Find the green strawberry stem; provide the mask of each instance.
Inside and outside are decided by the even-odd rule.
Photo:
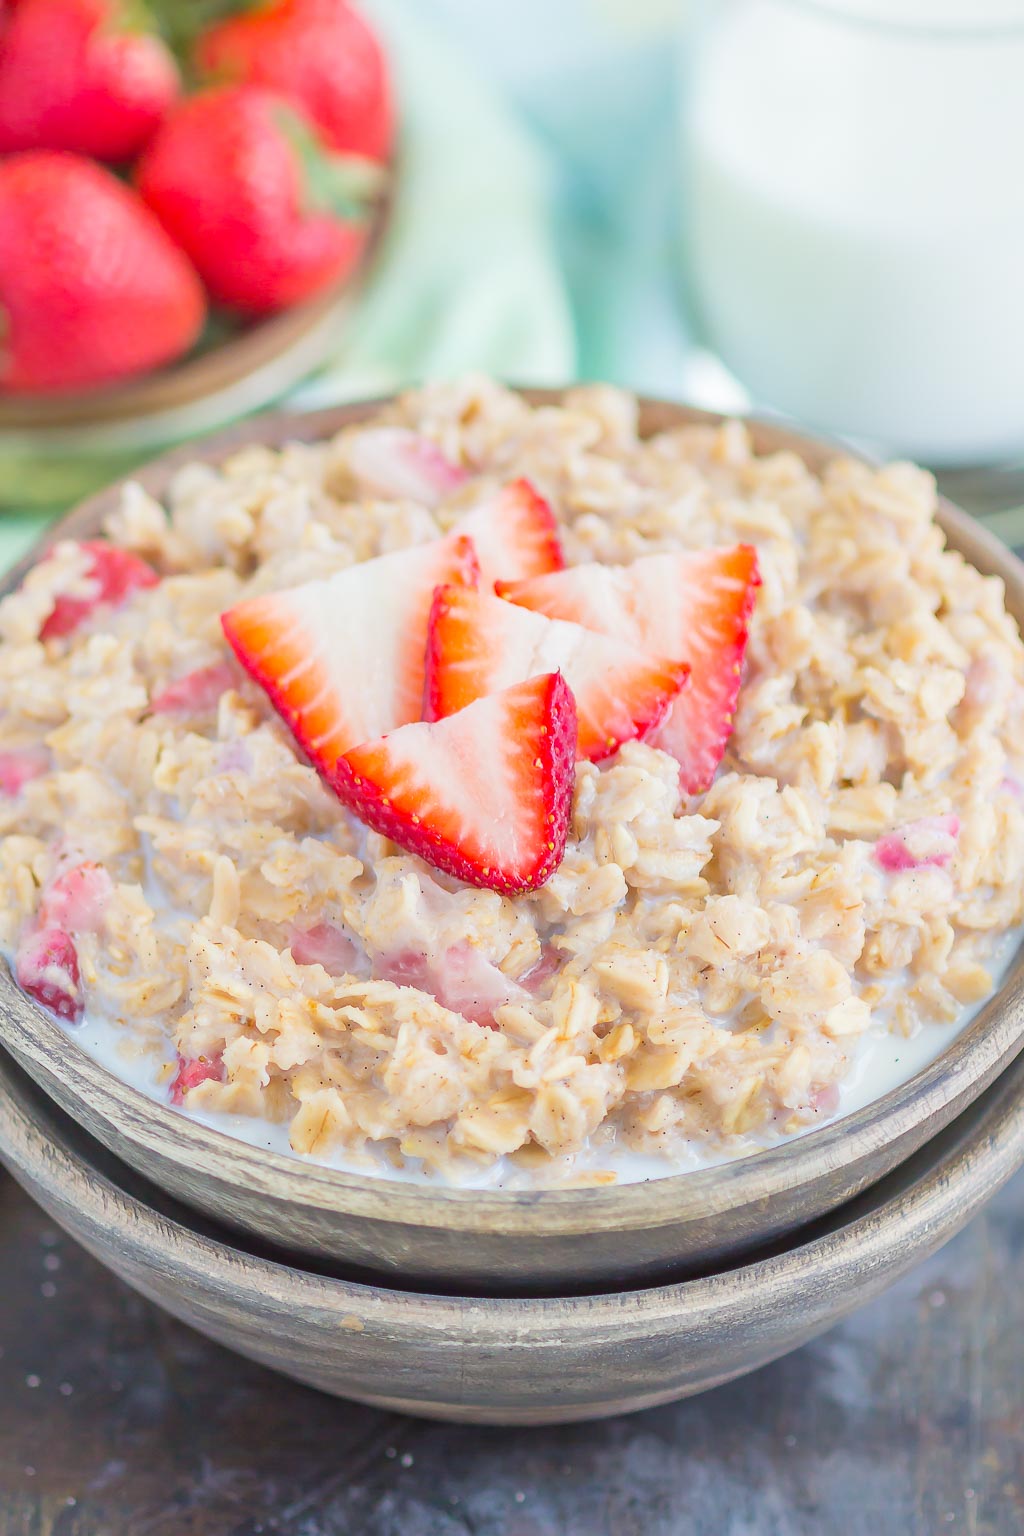
[[[162,34],[184,65],[188,65],[196,40],[209,27],[232,16],[253,8],[250,0],[207,0],[146,0],[146,7],[155,20]]]
[[[158,18],[153,6],[146,0],[115,0],[103,25],[105,29],[121,32],[140,34],[152,33],[155,29],[160,30]]]
[[[328,150],[305,119],[282,102],[276,114],[281,129],[299,158],[304,176],[307,210],[313,212],[330,212],[350,222],[364,222],[369,215],[372,204],[382,191],[387,177],[385,169],[376,162],[360,156],[339,154]]]

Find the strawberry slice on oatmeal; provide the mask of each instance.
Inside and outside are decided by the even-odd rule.
[[[522,582],[499,582],[496,589],[502,597],[547,616],[574,622],[690,664],[691,683],[676,699],[660,727],[650,736],[651,743],[674,756],[680,764],[680,785],[688,795],[707,790],[724,753],[738,696],[751,614],[760,580],[756,552],[750,545],[652,555],[625,566],[585,564]]]
[[[438,585],[472,582],[478,570],[471,540],[454,535],[436,542],[393,553],[342,570],[330,578],[243,601],[221,616],[222,628],[239,661],[264,690],[315,767],[330,780],[338,759],[353,746],[421,718],[426,632],[434,591]]]
[[[521,478],[488,495],[456,524],[455,532],[471,537],[479,561],[481,587],[490,592],[498,580],[521,580],[563,569],[566,563],[556,520],[550,506],[526,479]]]
[[[578,758],[597,761],[614,753],[624,742],[643,736],[663,719],[690,676],[688,666],[570,622],[550,619],[472,588],[442,587],[436,593],[428,631],[424,714],[431,719],[444,718],[480,698],[538,673],[559,670],[575,695],[578,719]]]
[[[358,747],[338,759],[331,781],[340,798],[370,827],[465,883],[510,894],[537,889],[561,863],[567,838],[573,786],[577,729],[575,701],[563,678],[558,673],[539,676],[479,700],[441,722],[410,724]]]

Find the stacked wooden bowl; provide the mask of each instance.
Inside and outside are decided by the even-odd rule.
[[[242,1144],[158,1104],[114,1078],[0,974],[0,1039],[14,1058],[0,1056],[0,1159],[59,1222],[123,1278],[177,1316],[238,1351],[330,1392],[425,1415],[490,1422],[550,1423],[634,1409],[702,1390],[777,1357],[843,1317],[953,1235],[1024,1160],[1024,1059],[1024,955],[1018,954],[997,994],[931,1066],[869,1107],[797,1140],[717,1169],[617,1188],[520,1193],[444,1190],[345,1174]],[[139,478],[158,496],[182,456],[216,460],[243,441],[322,437],[375,408],[351,407],[301,419],[267,418],[154,465]],[[1010,611],[1024,620],[1024,567],[954,508],[941,516],[951,543],[979,568],[1003,577]],[[49,536],[93,534],[118,493],[117,486],[78,509]],[[823,445],[756,423],[759,449],[793,448],[817,468],[830,453]],[[706,416],[650,402],[641,417],[646,431]]]
[[[423,1293],[300,1265],[216,1227],[112,1157],[0,1053],[0,1159],[57,1223],[130,1285],[180,1319],[227,1347],[328,1393],[419,1416],[481,1423],[532,1424],[568,1422],[632,1411],[703,1391],[777,1358],[817,1335],[868,1301],[955,1234],[1024,1162],[1024,1063],[1017,1061],[989,1091],[910,1159],[835,1216],[743,1264],[685,1281],[641,1288],[536,1297],[473,1297],[453,1289]]]

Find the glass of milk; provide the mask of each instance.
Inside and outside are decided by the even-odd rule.
[[[760,404],[820,429],[940,465],[989,462],[1024,452],[1024,0],[711,0],[688,47],[684,137],[687,245],[691,291],[705,339]]]

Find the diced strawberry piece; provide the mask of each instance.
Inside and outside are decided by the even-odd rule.
[[[113,884],[105,868],[93,862],[83,862],[59,875],[45,893],[39,907],[38,920],[40,926],[60,928],[74,934],[97,931],[102,924],[105,907],[113,891]]]
[[[433,543],[404,550],[349,567],[330,578],[242,602],[221,616],[224,632],[242,665],[265,691],[313,765],[329,778],[339,757],[350,748],[421,717],[426,633],[434,590],[440,584],[475,581],[477,566],[470,540],[451,535]]]
[[[57,928],[42,927],[34,930],[22,939],[15,957],[15,977],[22,990],[41,1005],[68,1022],[77,1023],[81,1019],[84,1006],[80,986],[80,974],[77,952],[72,938],[67,932]]]
[[[481,582],[485,590],[492,591],[495,581],[525,579],[562,569],[566,563],[554,515],[549,505],[526,479],[518,479],[488,497],[458,522],[456,532],[472,537],[481,569]]]
[[[184,1058],[179,1054],[177,1058],[178,1068],[177,1073],[170,1086],[170,1099],[172,1103],[179,1106],[183,1104],[186,1094],[206,1081],[224,1082],[225,1078],[224,1066],[222,1056],[218,1053],[210,1057]]]
[[[839,1107],[840,1099],[840,1091],[838,1083],[832,1083],[824,1087],[817,1089],[811,1096],[809,1107],[817,1114],[829,1116],[833,1115]]]
[[[40,638],[46,640],[71,634],[101,606],[118,607],[134,591],[155,586],[159,580],[157,573],[144,561],[129,551],[99,540],[83,541],[80,547],[87,558],[86,579],[94,590],[89,596],[58,595],[53,609],[40,630]]]
[[[579,736],[576,756],[598,761],[660,723],[688,678],[689,668],[577,624],[553,619],[468,587],[442,587],[436,592],[428,630],[424,717],[435,720],[453,714],[475,700],[537,674],[560,670],[576,700]]]
[[[396,427],[380,427],[360,432],[351,445],[348,461],[350,469],[365,490],[385,498],[408,499],[433,509],[468,479],[468,472],[448,459],[439,447],[429,439],[407,429]]]
[[[941,816],[924,817],[909,823],[877,840],[874,850],[876,861],[886,872],[896,872],[928,866],[943,867],[951,861],[956,851],[956,842],[960,829],[960,819],[953,813]]]
[[[725,750],[740,685],[750,617],[760,580],[755,549],[746,544],[727,548],[646,556],[627,568],[589,563],[520,583],[497,582],[498,595],[550,617],[569,620],[690,664],[691,678],[649,740],[678,759],[682,791],[695,795],[708,787]]]
[[[49,752],[44,747],[27,747],[0,752],[0,794],[13,798],[19,794],[26,783],[47,773],[52,766]]]
[[[234,685],[235,675],[229,663],[215,663],[189,672],[160,690],[151,698],[150,707],[153,713],[205,714],[215,710],[222,694]]]
[[[402,950],[376,955],[373,959],[374,976],[395,985],[412,987],[422,991],[432,992],[435,981],[435,971],[428,956],[419,951]]]
[[[520,980],[520,986],[534,996],[540,994],[552,978],[560,971],[565,959],[561,951],[550,945],[543,945],[540,959]]]
[[[217,771],[222,773],[235,772],[251,773],[253,765],[252,753],[244,737],[236,737],[227,742],[217,760]]]
[[[570,688],[558,673],[539,676],[475,702],[440,722],[410,724],[339,757],[331,778],[337,794],[371,827],[442,870],[470,884],[512,894],[540,887],[562,860],[566,841],[574,782],[576,711]]]
[[[396,985],[413,987],[433,995],[442,1006],[486,1027],[496,1027],[495,1010],[508,1003],[525,1000],[528,995],[522,987],[508,978],[467,941],[450,947],[437,962],[416,951],[402,951],[377,957],[374,966],[375,975]]]
[[[289,941],[293,960],[302,965],[319,964],[332,975],[350,975],[363,957],[359,946],[345,929],[331,922],[322,922],[305,929],[295,928]]]
[[[496,1027],[495,1011],[508,1003],[526,1000],[526,993],[467,941],[450,947],[443,959],[437,996],[444,1006],[470,1020],[487,1027]]]

